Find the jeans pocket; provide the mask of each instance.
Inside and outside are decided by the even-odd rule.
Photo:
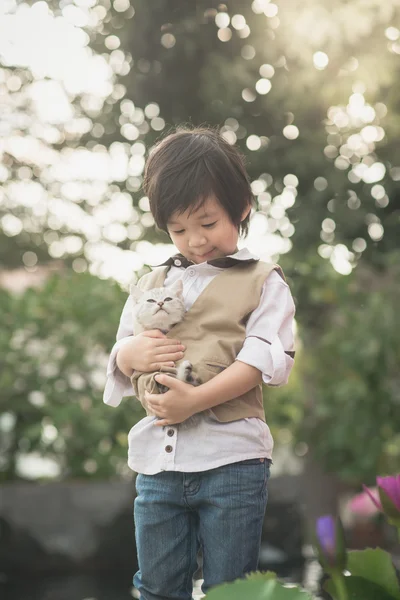
[[[236,462],[228,465],[236,475],[240,487],[244,486],[243,489],[247,489],[247,492],[259,494],[263,497],[267,492],[267,484],[270,472],[270,467],[271,461],[266,458],[262,459],[258,458],[254,458]]]

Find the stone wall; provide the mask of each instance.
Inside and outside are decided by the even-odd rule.
[[[73,569],[115,570],[120,569],[133,571],[137,565],[134,537],[133,516],[134,484],[130,482],[82,482],[69,481],[61,483],[33,484],[18,483],[2,485],[0,489],[0,571],[7,572],[11,570],[26,571],[49,571]]]

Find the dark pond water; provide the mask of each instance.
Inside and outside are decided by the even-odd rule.
[[[0,579],[0,600],[131,600],[136,597],[132,592],[132,573],[121,572],[110,575],[94,574],[79,574],[57,575],[42,577],[32,577],[24,573],[16,573]],[[299,582],[307,587],[310,592],[315,592],[318,586],[319,568],[315,561],[308,561],[303,568],[281,568],[278,572],[279,577],[284,581],[291,583]],[[195,600],[200,599],[198,585],[194,596]]]
[[[9,577],[7,581],[0,582],[0,600],[128,600],[133,600],[130,592],[132,588],[131,575],[124,573],[103,578],[100,574],[90,575],[71,574],[40,577],[30,577],[24,573],[15,573]]]

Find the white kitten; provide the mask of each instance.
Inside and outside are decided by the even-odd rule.
[[[168,288],[156,288],[146,291],[142,291],[135,285],[131,283],[130,292],[133,302],[133,314],[134,320],[143,330],[155,329],[159,329],[164,332],[168,332],[172,327],[183,319],[185,311],[184,303],[182,294],[183,286],[182,281],[178,280],[175,284]]]

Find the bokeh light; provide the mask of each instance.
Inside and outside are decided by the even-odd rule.
[[[292,140],[297,139],[300,133],[298,128],[294,125],[287,125],[283,130],[283,134],[287,139]]]
[[[108,27],[111,3],[63,3],[57,17],[45,2],[35,2],[31,5],[9,2],[0,22],[0,51],[5,67],[0,69],[0,83],[7,101],[17,102],[13,109],[13,119],[9,118],[11,104],[0,116],[3,150],[12,160],[0,162],[1,199],[6,211],[0,218],[1,228],[8,237],[16,237],[25,232],[32,235],[44,228],[43,237],[53,258],[76,256],[72,265],[79,271],[92,268],[91,261],[99,247],[98,257],[104,256],[104,249],[116,244],[120,253],[137,256],[138,241],[153,228],[153,220],[144,202],[132,207],[132,196],[140,192],[146,158],[154,140],[169,127],[158,103],[149,99],[144,107],[134,105],[121,78],[129,74],[133,65],[144,77],[161,67],[144,56],[132,58],[126,50],[119,28]],[[326,91],[338,101],[329,106],[323,124],[327,137],[320,154],[327,166],[347,180],[349,188],[344,202],[350,211],[360,210],[362,194],[355,191],[356,186],[364,185],[377,213],[391,203],[387,180],[400,181],[400,167],[379,157],[379,144],[387,142],[384,120],[389,110],[384,101],[377,101],[361,55],[352,50],[340,64],[336,64],[339,50],[350,30],[330,40],[330,30],[339,31],[341,22],[351,23],[351,35],[355,38],[361,35],[361,24],[349,18],[350,8],[336,7],[331,17],[320,9],[317,29],[313,25],[316,6],[299,6],[296,20],[288,22],[288,10],[269,0],[253,0],[250,12],[231,14],[225,4],[204,10],[204,19],[210,23],[217,41],[239,44],[236,52],[244,70],[238,78],[237,106],[222,117],[222,134],[229,144],[241,143],[254,156],[264,156],[267,164],[271,153],[284,142],[286,148],[301,146],[307,133],[293,106],[285,106],[284,120],[277,132],[275,123],[266,131],[258,131],[256,120],[251,124],[243,120],[243,109],[255,119],[266,110],[275,95],[285,89],[284,98],[291,99],[290,75],[294,59],[304,66],[305,82]],[[276,182],[261,172],[251,184],[261,210],[268,217],[268,232],[288,240],[296,230],[286,211],[295,205],[300,181],[292,172]],[[332,183],[330,176],[321,167],[321,174],[315,173],[311,184],[314,191],[326,204],[328,217],[321,220],[324,254],[330,246],[329,260],[334,265],[354,264],[341,247],[333,252],[334,237],[339,233],[328,224],[334,222],[335,198],[330,198]],[[170,18],[161,28],[159,42],[163,56],[181,42],[181,32]],[[396,53],[400,35],[398,27],[388,22],[379,34],[386,39],[387,54]],[[375,221],[366,225],[365,243],[380,241],[385,233],[382,223]],[[111,7],[125,19],[131,19],[136,13],[129,0],[114,0]],[[102,36],[103,52],[96,53],[90,46],[91,36],[104,29]],[[337,94],[332,93],[328,73],[337,65],[340,82]],[[21,254],[24,267],[34,269],[39,260],[36,252]],[[113,132],[104,116],[119,108]],[[257,29],[263,28],[268,44],[261,45]],[[103,275],[107,272],[96,258],[96,270]],[[361,253],[361,242],[354,240],[354,252]],[[277,26],[282,39],[278,44],[276,36]],[[14,211],[18,206],[29,213]],[[110,135],[115,141],[103,143]],[[269,52],[273,45],[280,52]],[[292,48],[303,48],[301,55]]]
[[[319,51],[313,54],[313,62],[316,69],[322,70],[326,68],[329,62],[329,59],[326,53]]]

